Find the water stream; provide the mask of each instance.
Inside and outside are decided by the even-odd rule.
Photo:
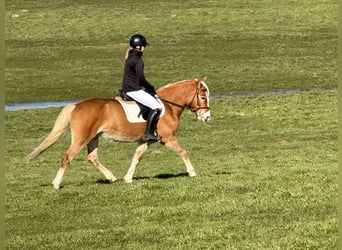
[[[76,103],[79,101],[77,100],[72,100],[68,101],[60,101],[42,102],[38,102],[16,103],[11,103],[5,104],[5,111],[15,111],[19,110],[36,109],[41,109],[53,107],[62,107],[68,104]],[[299,90],[275,90],[273,91],[243,91],[239,92],[223,93],[211,94],[211,98],[234,97],[239,96],[258,95],[271,94],[288,94],[302,92]]]

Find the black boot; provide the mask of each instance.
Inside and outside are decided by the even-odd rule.
[[[161,110],[159,109],[153,109],[155,110],[151,110],[148,116],[147,121],[147,125],[145,133],[142,139],[143,142],[154,141],[158,141],[161,139],[159,135],[157,134],[156,129],[157,126],[156,126],[159,119],[159,114],[160,116]]]

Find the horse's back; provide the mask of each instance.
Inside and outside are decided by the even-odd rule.
[[[118,102],[113,98],[89,98],[91,99],[86,99],[77,103],[76,106],[77,108],[82,109],[97,109],[105,106],[106,105],[110,105]]]
[[[115,112],[121,112],[120,109],[121,108],[119,104],[116,100],[108,98],[90,98],[92,99],[87,99],[80,102],[76,104],[71,117],[70,123],[76,123],[80,122],[86,125],[86,124],[93,125],[98,124],[98,126],[113,116]]]

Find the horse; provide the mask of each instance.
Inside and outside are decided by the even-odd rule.
[[[31,153],[26,156],[26,161],[31,161],[42,153],[56,142],[69,126],[71,133],[71,144],[63,156],[57,173],[52,183],[54,189],[59,189],[65,170],[72,160],[86,144],[88,153],[87,158],[105,177],[107,181],[111,183],[117,180],[113,173],[104,166],[100,161],[98,157],[98,153],[99,137],[101,136],[107,139],[120,142],[137,142],[138,145],[136,149],[127,172],[123,179],[127,183],[132,183],[135,170],[145,152],[150,144],[155,142],[143,142],[142,139],[147,122],[133,123],[128,122],[124,111],[120,103],[115,98],[91,98],[79,102],[75,104],[66,105],[60,112],[51,131],[45,138]],[[157,124],[157,130],[161,138],[159,142],[176,152],[183,160],[185,164],[187,175],[191,177],[196,176],[196,172],[188,156],[187,152],[178,142],[175,136],[179,126],[180,116],[185,108],[189,108],[192,112],[196,114],[197,119],[207,123],[210,119],[209,94],[209,89],[206,83],[206,76],[200,80],[196,79],[184,80],[168,84],[157,89],[157,97],[164,103],[165,113],[160,118]]]

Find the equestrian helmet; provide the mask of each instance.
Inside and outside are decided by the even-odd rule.
[[[132,48],[135,48],[137,46],[142,46],[146,47],[148,44],[149,46],[149,44],[144,36],[140,34],[136,34],[132,35],[130,39],[129,44]]]

